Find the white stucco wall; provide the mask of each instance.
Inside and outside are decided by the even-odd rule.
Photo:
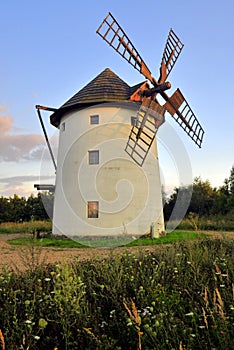
[[[63,234],[71,236],[116,235],[127,234],[136,236],[149,232],[152,224],[154,224],[156,237],[164,230],[161,188],[156,142],[154,142],[148,155],[142,167],[138,166],[125,151],[125,148],[131,128],[131,116],[136,116],[137,104],[129,102],[120,104],[108,103],[69,113],[62,118],[60,125],[59,148],[58,152],[56,182],[54,209],[53,228],[53,234]],[[99,201],[99,218],[87,218],[87,201]],[[89,150],[99,150],[99,165],[90,165],[88,161],[88,154]],[[90,125],[90,116],[99,114],[99,125]]]

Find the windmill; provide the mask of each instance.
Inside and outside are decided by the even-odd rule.
[[[179,88],[169,97],[165,91],[171,88],[170,82],[166,81],[176,62],[184,46],[174,31],[170,28],[163,54],[160,69],[160,74],[158,80],[153,77],[148,67],[127,35],[110,12],[109,12],[97,30],[97,33],[118,53],[146,78],[153,86],[151,89],[148,83],[146,89],[138,91],[139,100],[141,101],[141,105],[138,111],[135,125],[132,127],[126,147],[126,152],[140,165],[142,165],[155,137],[158,128],[164,121],[163,117],[166,110],[170,114],[194,142],[199,147],[201,147],[204,131],[195,115],[180,90]],[[161,95],[165,102],[162,107],[157,100],[157,94]]]
[[[165,92],[172,85],[166,81],[182,49],[183,45],[174,32],[170,30],[164,51],[160,69],[160,75],[158,81],[153,77],[149,69],[123,30],[113,16],[109,13],[96,32],[125,59],[144,76],[147,80],[131,87],[123,80],[108,68],[103,71],[69,99],[60,108],[55,108],[36,105],[38,115],[56,172],[56,185],[34,185],[37,189],[54,191],[53,233],[75,237],[79,240],[98,236],[119,237],[129,239],[140,236],[151,231],[152,237],[157,237],[165,232],[160,173],[157,149],[156,134],[158,129],[165,120],[164,114],[167,110],[197,145],[201,147],[204,131],[179,89],[169,97]],[[59,130],[59,139],[57,160],[55,161],[41,116],[41,110],[52,112],[50,116],[50,123]],[[161,105],[158,100],[158,94],[164,99],[165,103]]]

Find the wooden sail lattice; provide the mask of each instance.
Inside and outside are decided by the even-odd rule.
[[[203,140],[204,131],[201,125],[184,97],[179,89],[177,89],[164,105],[165,108],[188,135],[200,148]]]
[[[126,152],[135,160],[137,164],[142,165],[147,155],[155,137],[159,125],[155,127],[159,119],[162,125],[162,118],[155,117],[154,113],[158,113],[164,119],[164,114],[165,110],[169,112],[176,121],[194,142],[200,147],[203,141],[204,131],[201,125],[180,90],[178,89],[170,96],[166,95],[164,84],[170,87],[170,83],[165,81],[172,70],[184,46],[184,45],[172,29],[169,32],[163,54],[160,69],[160,75],[158,80],[151,76],[151,72],[130,40],[111,13],[108,14],[99,27],[97,33],[126,60],[136,69],[142,74],[153,84],[154,88],[149,88],[144,91],[139,99],[143,98],[141,107],[138,112],[136,117],[137,123],[132,127],[126,147]],[[160,106],[156,99],[156,94],[160,94],[165,101],[165,105]]]
[[[138,110],[134,125],[132,127],[126,146],[125,150],[130,156],[138,165],[142,166],[146,157],[155,138],[158,129],[165,120],[164,116],[165,108],[161,106],[157,103],[149,98],[145,98],[139,110]]]
[[[166,43],[163,54],[162,61],[161,60],[160,74],[159,83],[163,83],[166,79],[170,73],[176,62],[184,46],[184,45],[172,29],[170,29]]]
[[[126,60],[136,69],[152,82],[153,80],[151,73],[149,69],[144,62],[142,58],[124,31],[120,26],[116,20],[109,12],[107,16],[97,30],[97,33],[112,47]]]

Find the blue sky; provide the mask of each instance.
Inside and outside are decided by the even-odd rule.
[[[234,162],[234,114],[233,110],[234,52],[234,26],[233,22],[234,4],[232,0],[221,1],[157,1],[149,0],[145,2],[139,0],[121,1],[102,1],[46,0],[35,1],[23,0],[10,0],[2,2],[0,27],[1,39],[0,76],[0,195],[9,196],[14,194],[27,195],[34,191],[33,184],[39,182],[39,175],[48,183],[54,176],[53,167],[46,157],[41,163],[41,154],[44,144],[42,133],[36,114],[35,105],[40,104],[57,108],[107,67],[111,69],[131,86],[145,79],[106,44],[95,32],[109,10],[124,29],[156,78],[159,74],[159,67],[168,31],[172,27],[185,45],[183,50],[169,78],[172,85],[171,93],[179,86],[205,130],[203,146],[199,149],[167,114],[167,120],[181,139],[190,161],[193,177],[200,176],[204,180],[208,179],[213,186],[221,186],[228,175]],[[169,187],[178,184],[177,168],[159,142],[159,157],[166,182]],[[43,117],[50,137],[56,138],[56,130],[48,123],[49,115],[44,113]],[[158,132],[159,140],[163,133],[163,129]]]

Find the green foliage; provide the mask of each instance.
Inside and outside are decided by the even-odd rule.
[[[179,188],[176,188],[169,198],[165,200],[164,209],[164,215],[166,220],[169,220],[179,194],[181,200],[188,198],[189,192],[190,194],[192,190],[192,195],[187,212],[187,214],[192,213],[199,215],[199,217],[220,215],[224,216],[224,220],[232,213],[233,215],[234,201],[234,166],[233,166],[230,173],[230,177],[224,180],[224,185],[219,188],[213,188],[208,180],[204,181],[199,177],[195,178],[192,185],[188,186],[183,186]],[[180,217],[174,217],[173,220],[180,219]],[[181,207],[183,207],[183,203],[181,203]]]
[[[83,261],[76,261],[72,264],[65,263],[58,265],[38,265],[37,269],[19,274],[4,270],[0,277],[0,326],[7,349],[64,349],[88,349],[92,350],[107,349],[152,349],[167,350],[171,349],[202,350],[218,349],[223,350],[233,349],[234,302],[233,298],[234,262],[233,256],[234,240],[206,240],[178,243],[163,249],[155,248],[154,252],[123,253],[114,255],[111,251],[108,258]]]
[[[26,199],[25,197],[20,197],[15,194],[13,197],[6,198],[4,197],[0,197],[0,224],[4,222],[22,222],[36,220],[44,220],[48,219],[48,215],[52,218],[53,206],[53,195],[46,193],[39,193],[36,197],[32,195]]]

